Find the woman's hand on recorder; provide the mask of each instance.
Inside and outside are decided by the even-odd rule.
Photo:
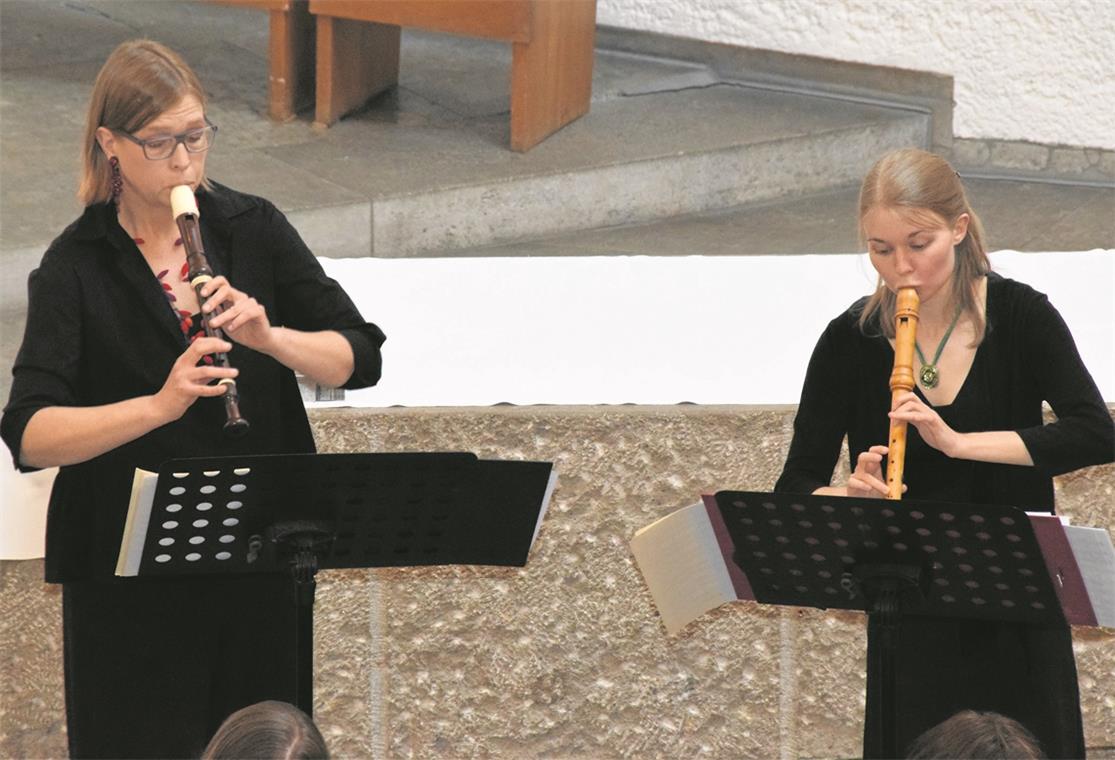
[[[876,445],[865,451],[860,453],[857,459],[855,469],[849,479],[847,486],[847,496],[870,498],[878,498],[887,496],[888,490],[882,470],[882,459],[888,452],[888,446]],[[903,490],[907,489],[904,484]]]
[[[242,345],[262,353],[272,354],[276,338],[265,309],[255,298],[232,287],[224,276],[216,276],[202,288],[202,294],[207,300],[202,310],[209,315],[209,323],[211,327],[221,329],[230,338]],[[214,312],[219,309],[220,313],[214,316]]]
[[[888,490],[882,470],[882,458],[888,454],[888,446],[876,445],[858,456],[855,469],[845,486],[824,486],[813,491],[813,495],[830,495],[866,498],[879,498],[887,496]],[[908,489],[903,484],[903,493]]]
[[[916,428],[920,437],[930,446],[951,457],[955,456],[960,440],[960,434],[947,425],[933,408],[927,405],[914,392],[905,392],[896,397],[889,416],[892,421],[904,421]]]
[[[1033,466],[1033,459],[1019,434],[1013,430],[993,431],[957,432],[945,423],[934,409],[926,404],[911,391],[896,397],[894,408],[890,414],[891,420],[903,420],[913,425],[926,443],[951,458],[1023,466]]]
[[[204,355],[231,349],[231,343],[214,338],[202,337],[195,341],[176,359],[161,389],[153,395],[146,395],[104,405],[83,407],[49,406],[35,411],[25,427],[20,444],[19,459],[22,465],[39,468],[70,465],[87,461],[132,441],[155,429],[179,419],[199,397],[221,396],[225,391],[224,385],[209,384],[214,380],[236,377],[238,370],[202,363]]]
[[[351,344],[338,331],[328,330],[306,332],[270,324],[265,307],[254,298],[232,287],[224,276],[218,276],[206,284],[201,293],[208,299],[202,309],[211,315],[221,307],[220,313],[210,318],[209,325],[224,331],[225,335],[238,343],[275,359],[285,366],[310,378],[319,384],[328,387],[339,387],[347,381],[354,370],[355,360]]]
[[[155,404],[167,422],[179,419],[199,397],[215,397],[225,394],[225,386],[212,382],[216,380],[235,378],[239,372],[235,368],[203,363],[205,355],[230,351],[232,346],[229,342],[216,338],[202,336],[195,340],[178,358],[173,365],[162,388],[154,396]]]

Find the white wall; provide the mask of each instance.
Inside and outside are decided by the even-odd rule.
[[[948,74],[955,79],[955,133],[957,137],[1007,139],[1115,149],[1115,0],[598,0],[598,21],[603,24],[778,51]]]

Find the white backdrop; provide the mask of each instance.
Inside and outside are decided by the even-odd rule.
[[[797,403],[806,363],[824,326],[858,297],[873,290],[876,276],[864,254],[799,256],[404,259],[322,259],[327,272],[345,286],[367,319],[380,325],[386,334],[383,381],[375,388],[347,393],[346,404],[361,406],[482,406],[504,402],[516,404],[792,404]],[[993,255],[995,270],[1045,291],[1067,321],[1106,400],[1115,401],[1115,251],[1043,254],[1000,252]]]
[[[363,314],[386,331],[384,377],[378,387],[348,394],[344,404],[362,406],[483,406],[504,402],[519,404],[672,404],[686,401],[704,404],[796,404],[807,361],[826,323],[874,285],[873,271],[863,254],[809,256],[396,259],[321,259],[324,267],[353,297]],[[1002,251],[993,255],[995,269],[1047,293],[1066,320],[1107,402],[1115,401],[1115,250],[1077,253],[1022,254]],[[42,557],[46,502],[53,472],[18,477],[6,457],[0,467],[0,558]]]

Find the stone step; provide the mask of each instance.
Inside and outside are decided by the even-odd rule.
[[[781,198],[649,222],[588,229],[532,239],[455,250],[454,256],[485,257],[591,256],[681,256],[798,255],[850,253],[864,250],[856,229],[859,181],[802,197]],[[971,177],[962,165],[961,172],[968,197],[983,222],[986,242],[991,250],[1012,250],[1029,252],[1106,250],[1115,248],[1115,187]]]
[[[504,171],[457,184],[440,172],[436,181],[408,192],[372,196],[369,201],[370,237],[367,253],[375,256],[444,255],[462,248],[663,219],[817,192],[858,180],[875,159],[890,148],[925,144],[928,117],[857,105],[810,102],[808,97],[751,91],[722,85],[691,92],[663,94],[643,101],[600,104],[588,118],[622,144],[580,161],[563,160],[560,167],[536,172]],[[671,122],[679,131],[704,132],[700,141],[691,134],[687,145],[660,144],[658,130]],[[555,152],[563,141],[578,142],[589,125],[576,124],[553,138]],[[316,231],[313,217],[323,212],[295,211],[295,218]],[[317,240],[320,251],[342,250],[343,241]],[[641,128],[659,118],[664,121],[645,134]]]

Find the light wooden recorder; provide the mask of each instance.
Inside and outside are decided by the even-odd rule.
[[[892,408],[895,399],[899,394],[913,390],[915,383],[913,367],[918,319],[919,298],[914,288],[901,288],[896,294],[894,364],[890,380],[890,387],[892,394]],[[907,435],[907,422],[893,420],[890,425],[888,448],[886,481],[888,488],[887,499],[901,500]]]

